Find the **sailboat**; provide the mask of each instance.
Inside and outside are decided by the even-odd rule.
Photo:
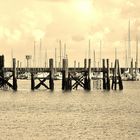
[[[131,61],[131,67],[125,71],[124,72],[122,75],[122,80],[129,81],[139,81],[140,79],[140,74],[138,68],[138,38],[136,38],[136,56],[135,69],[133,67],[133,58]],[[127,60],[127,57],[126,58]]]

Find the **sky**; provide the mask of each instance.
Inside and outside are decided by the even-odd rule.
[[[5,58],[6,66],[11,66],[11,61],[12,55],[24,65],[26,65],[25,55],[32,55],[32,62],[33,58],[34,40],[36,43],[36,63],[39,63],[39,58],[41,58],[40,63],[41,66],[44,66],[45,50],[47,50],[47,58],[55,58],[55,47],[57,50],[57,56],[58,62],[60,57],[59,52],[59,40],[63,41],[62,42],[62,49],[65,43],[66,45],[67,55],[69,59],[69,65],[73,66],[73,61],[75,60],[83,65],[83,61],[85,57],[88,57],[89,39],[90,41],[90,56],[93,57],[93,52],[95,49],[96,58],[96,62],[100,61],[100,39],[102,43],[101,50],[102,58],[109,58],[113,63],[115,56],[115,47],[117,51],[117,58],[119,58],[122,66],[125,65],[125,51],[128,47],[128,23],[130,19],[131,35],[131,56],[135,58],[136,42],[135,44],[136,36],[140,37],[139,36],[140,28],[140,19],[139,15],[140,11],[140,4],[139,0],[72,0],[4,0],[0,0],[0,54],[4,54]],[[41,57],[39,54],[39,50],[40,38],[42,43]]]

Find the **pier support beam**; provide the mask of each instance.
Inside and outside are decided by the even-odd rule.
[[[103,89],[106,90],[110,90],[110,83],[109,70],[109,59],[106,60],[107,64],[107,67],[105,64],[105,59],[103,59],[102,63],[103,61]]]
[[[17,59],[13,58],[13,90],[16,91],[17,91],[17,78],[16,65],[16,60]]]
[[[65,91],[73,89],[72,88],[72,84],[70,76],[70,73],[68,71],[68,59],[63,59],[63,63],[62,76],[62,90],[66,90]]]
[[[49,59],[50,75],[49,80],[50,90],[52,90],[53,92],[54,88],[54,70],[53,59]]]
[[[3,87],[5,85],[4,78],[4,55],[1,55],[0,58],[0,87]]]
[[[50,67],[49,75],[49,79],[48,76],[39,78],[40,77],[35,77],[33,72],[31,72],[31,90],[39,89],[41,85],[45,87],[46,89],[50,89],[52,92],[54,89],[54,70],[53,59],[49,59],[49,69]],[[36,86],[35,84],[35,79],[39,80],[39,82]],[[45,84],[46,80],[49,80],[49,86],[47,86],[46,82]]]
[[[86,68],[87,66],[87,62],[85,58],[84,60],[84,64],[85,72],[84,77],[85,75],[84,84],[84,89],[87,90],[91,90],[91,59],[88,59],[88,69]]]
[[[32,71],[31,76],[31,90],[34,90],[35,86],[34,75]]]
[[[17,91],[17,79],[16,64],[16,60],[17,59],[13,58],[13,66],[12,73],[9,77],[5,77],[4,74],[4,55],[3,55],[1,56],[0,57],[0,88],[6,88],[6,90],[8,86],[9,87],[13,89],[15,91]],[[12,76],[13,78],[13,79],[12,83],[13,81],[12,85],[10,82],[7,81],[9,81]]]
[[[122,82],[120,69],[119,65],[119,61],[117,58],[115,61],[115,65],[113,73],[112,82],[112,90],[115,89],[116,91],[117,87],[117,84],[119,84],[119,90],[123,90],[123,83]]]

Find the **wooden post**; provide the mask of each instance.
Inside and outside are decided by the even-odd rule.
[[[103,59],[103,89],[106,89],[106,85],[105,74],[105,59]]]
[[[54,72],[53,59],[49,59],[49,63],[50,71],[50,77],[49,82],[50,86],[50,90],[54,90]]]
[[[85,76],[84,81],[84,89],[87,90],[87,84],[88,80],[87,75],[87,59],[85,57],[84,62],[84,78]]]
[[[112,84],[112,89],[118,90],[117,89],[117,84],[119,84],[119,89],[122,90],[123,88],[122,79],[121,78],[121,74],[119,66],[119,61],[117,58],[115,61],[115,67],[113,71]]]
[[[135,61],[135,80],[137,80],[137,61]]]
[[[72,81],[70,75],[70,73],[68,73],[68,84],[69,86],[68,90],[72,90]]]
[[[87,87],[89,87],[86,89],[91,90],[91,59],[88,59],[88,82],[87,85],[88,83]]]
[[[110,90],[110,79],[109,75],[110,71],[109,64],[109,59],[107,59],[107,90]]]
[[[17,82],[16,69],[16,60],[17,59],[13,58],[13,90],[16,91],[17,91]]]
[[[63,64],[62,77],[63,75],[62,80],[62,89],[65,90],[70,90],[71,89],[71,85],[70,76],[68,72],[68,59],[63,59]]]
[[[119,86],[119,90],[123,90],[123,85],[121,77],[121,73],[119,65],[119,60],[117,60],[118,66],[118,76]]]
[[[131,61],[131,73],[130,73],[132,76],[132,81],[134,79],[133,68],[133,58]]]
[[[32,72],[31,75],[31,90],[34,90],[35,84],[34,78],[34,74]]]
[[[117,89],[117,60],[115,60],[115,64],[114,73],[114,77],[113,75],[114,78],[115,90]]]
[[[3,72],[4,66],[4,55],[0,56],[0,76],[2,76],[3,78],[4,74],[4,70]]]
[[[4,85],[4,55],[0,56],[0,77],[2,78],[0,82],[0,85]],[[3,79],[3,80],[2,81],[2,79]]]

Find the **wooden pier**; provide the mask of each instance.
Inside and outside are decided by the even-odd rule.
[[[17,59],[13,58],[13,67],[11,68],[5,68],[4,65],[4,55],[0,56],[0,88],[2,89],[6,86],[7,86],[13,90],[16,91],[18,86],[17,81],[17,75],[22,73],[29,72],[31,76],[30,81],[31,79],[31,90],[36,90],[40,88],[42,86],[49,90],[53,91],[55,88],[54,82],[54,78],[55,72],[59,72],[62,73],[62,90],[66,91],[70,91],[79,87],[83,88],[85,90],[90,91],[91,89],[91,80],[92,80],[91,76],[93,76],[93,73],[102,73],[103,77],[99,78],[102,79],[103,86],[102,90],[110,90],[110,81],[112,80],[112,90],[116,90],[117,88],[117,84],[119,84],[119,89],[122,90],[123,88],[122,80],[120,74],[119,60],[115,60],[115,64],[114,68],[109,68],[109,59],[105,60],[104,58],[103,60],[103,64],[102,68],[92,68],[91,65],[91,59],[84,59],[84,67],[82,68],[76,68],[76,65],[73,69],[68,66],[68,60],[67,58],[63,59],[63,63],[62,68],[54,68],[54,63],[53,59],[49,59],[49,68],[24,68],[16,67],[16,60]],[[36,76],[39,73],[48,73],[48,75],[41,78]],[[110,71],[114,72],[111,80],[110,77]],[[7,76],[6,73],[11,73],[11,74]],[[12,83],[9,82],[10,79],[12,79]],[[38,79],[38,85],[36,82]]]

